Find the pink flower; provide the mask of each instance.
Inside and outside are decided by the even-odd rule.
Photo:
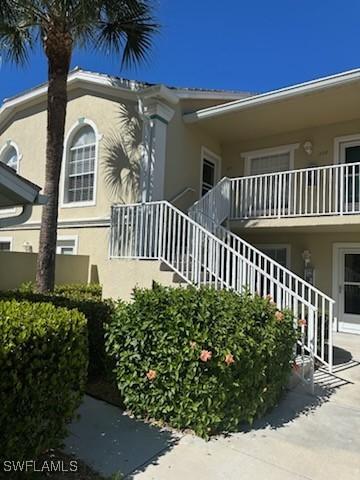
[[[300,370],[300,366],[294,361],[293,366],[293,370],[294,372],[298,372]]]
[[[235,361],[233,355],[230,353],[225,356],[225,362],[228,366],[234,363]]]
[[[276,303],[273,299],[272,295],[270,294],[266,294],[268,295],[264,296],[265,300],[267,300],[270,305],[275,305]]]
[[[154,370],[150,370],[146,373],[146,377],[147,377],[149,381],[151,381],[155,380],[156,376],[157,376],[157,372]]]
[[[301,327],[305,327],[307,326],[307,322],[306,319],[299,319],[298,321],[298,325]]]
[[[284,318],[284,314],[280,311],[279,310],[275,312],[275,317],[277,321],[281,322]]]
[[[207,350],[202,350],[199,357],[201,361],[206,362],[212,358],[212,352]]]

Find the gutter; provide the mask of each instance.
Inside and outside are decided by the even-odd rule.
[[[356,69],[347,72],[334,75],[291,86],[235,101],[222,105],[199,110],[191,113],[183,114],[184,123],[193,123],[203,119],[210,119],[228,113],[232,113],[273,102],[289,99],[301,95],[322,91],[334,87],[339,87],[346,84],[356,82],[360,80],[360,69]]]
[[[4,218],[0,218],[0,228],[7,228],[27,222],[30,218],[32,214],[33,206],[36,205],[43,205],[47,203],[48,199],[45,195],[38,194],[33,204],[28,204],[22,205],[22,210],[20,214]]]

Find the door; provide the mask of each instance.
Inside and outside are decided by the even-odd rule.
[[[346,249],[348,248],[339,249],[339,267],[338,271],[339,279],[339,293],[338,297],[339,319],[339,331],[351,333],[356,333],[360,334],[360,248]]]
[[[349,165],[349,167],[345,169],[344,175],[343,186],[344,211],[350,213],[359,211],[360,187],[360,165]],[[346,142],[341,144],[340,149],[340,162],[346,164],[360,163],[360,141],[353,141],[351,142]]]

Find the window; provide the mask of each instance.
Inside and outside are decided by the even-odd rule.
[[[77,252],[77,239],[75,238],[70,238],[62,237],[64,238],[59,237],[57,241],[56,252],[57,254],[70,255],[75,255]]]
[[[7,251],[11,251],[12,249],[12,238],[8,237],[0,237],[0,252]]]
[[[290,267],[290,245],[259,245],[258,248],[259,250],[281,265],[286,268]]]
[[[19,156],[17,150],[14,145],[10,143],[2,150],[1,156],[0,160],[8,166],[18,172],[19,166]]]
[[[96,134],[91,126],[85,125],[79,130],[73,138],[70,146],[68,150],[65,173],[64,203],[87,203],[92,202],[95,198],[94,192],[95,184],[96,152]]]
[[[257,175],[290,170],[290,152],[285,153],[254,158],[251,161],[250,171],[250,175]]]
[[[299,144],[292,144],[290,145],[285,145],[273,148],[269,148],[243,153],[242,156],[245,160],[245,176],[254,175],[258,175],[291,170],[294,168],[294,161],[295,151],[299,146]]]
[[[214,187],[218,179],[219,164],[220,160],[217,156],[204,148],[202,151],[201,176],[201,196],[203,196]]]

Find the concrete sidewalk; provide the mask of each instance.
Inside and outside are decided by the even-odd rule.
[[[315,396],[308,395],[300,385],[288,394],[272,413],[254,425],[253,429],[206,442],[191,435],[179,435],[147,425],[131,418],[116,408],[88,397],[80,409],[81,419],[71,425],[71,433],[66,442],[66,451],[74,454],[105,476],[120,472],[128,479],[143,480],[276,480],[308,479],[315,480],[360,480],[360,362],[360,336],[339,335],[335,336],[337,364],[333,376],[320,371],[316,372],[316,387]]]

